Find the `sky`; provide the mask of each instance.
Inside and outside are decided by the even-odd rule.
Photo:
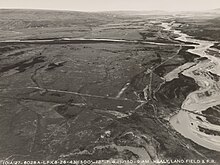
[[[196,11],[213,9],[220,8],[220,0],[0,0],[0,8],[8,8],[35,9],[39,9],[62,10],[85,11],[102,11],[123,10],[155,10],[178,11]]]

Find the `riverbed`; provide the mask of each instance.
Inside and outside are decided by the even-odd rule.
[[[187,63],[175,69],[166,75],[165,78],[166,82],[171,81],[178,77],[179,72],[185,76],[193,78],[200,88],[196,91],[190,93],[182,104],[181,109],[178,113],[170,118],[170,123],[172,127],[186,138],[190,139],[199,145],[211,150],[220,151],[220,136],[206,133],[200,129],[201,127],[211,131],[220,132],[220,126],[213,124],[206,120],[206,117],[202,115],[202,111],[204,111],[213,106],[220,105],[220,82],[215,80],[211,74],[220,75],[220,58],[210,55],[208,50],[212,50],[219,54],[219,51],[210,47],[216,42],[194,39],[193,37],[183,33],[179,30],[172,28],[175,23],[174,22],[170,23],[162,23],[162,26],[165,30],[170,31],[179,36],[179,37],[174,40],[195,43],[194,48],[187,51],[190,53],[195,54],[201,57],[206,57],[207,59],[190,63]]]

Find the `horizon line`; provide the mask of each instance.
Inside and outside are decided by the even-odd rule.
[[[147,10],[130,9],[126,10],[125,9],[121,9],[113,10],[115,9],[109,10],[89,10],[91,11],[87,10],[79,10],[63,9],[59,9],[43,8],[1,8],[0,6],[0,10],[35,10],[52,11],[57,11],[78,12],[92,13],[99,12],[151,12],[156,11],[173,13],[174,12],[204,12],[217,10],[219,9],[220,11],[220,8],[214,8],[198,10],[166,10],[154,9],[150,10],[146,9]]]

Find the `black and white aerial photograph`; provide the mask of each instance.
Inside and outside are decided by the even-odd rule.
[[[220,165],[220,0],[214,0],[0,0],[0,165],[161,165]]]

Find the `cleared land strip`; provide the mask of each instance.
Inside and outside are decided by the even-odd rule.
[[[137,100],[133,100],[125,98],[118,98],[114,97],[100,96],[96,95],[79,93],[70,91],[66,91],[54,89],[46,89],[38,87],[25,87],[27,88],[4,89],[0,90],[0,96],[1,98],[29,100],[45,102],[49,102],[53,103],[62,104],[76,105],[75,103],[80,104],[78,105],[83,105],[92,109],[97,108],[95,109],[113,110],[123,112],[128,112],[134,110],[140,104],[142,104],[146,101]],[[20,93],[16,96],[15,93]]]
[[[183,44],[186,46],[195,46],[195,44],[191,43],[179,43],[163,42],[149,41],[133,40],[129,40],[111,39],[87,39],[83,38],[77,39],[64,39],[60,38],[62,39],[52,40],[43,39],[35,40],[12,40],[0,41],[0,44],[83,44],[100,43],[120,43],[125,44],[123,43],[132,44],[147,44],[163,46],[170,45],[174,46],[178,46]]]

